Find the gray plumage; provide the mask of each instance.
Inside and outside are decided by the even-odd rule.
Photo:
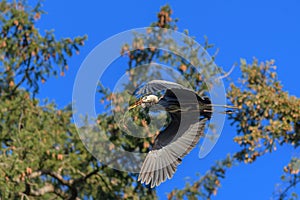
[[[163,80],[152,80],[147,83],[140,88],[136,89],[133,94],[136,95],[144,95],[156,93],[159,91],[170,89],[181,89],[188,90],[192,91],[192,90],[177,83],[172,82]]]
[[[210,119],[212,108],[209,98],[203,98],[197,95],[194,91],[179,84],[171,82],[159,80],[154,80],[149,82],[134,92],[135,95],[140,95],[149,94],[153,95],[162,90],[165,90],[164,94],[156,103],[162,106],[167,111],[170,116],[171,120],[167,127],[160,131],[156,137],[151,151],[147,155],[143,163],[138,179],[141,183],[150,184],[151,189],[152,188],[159,185],[168,179],[172,178],[183,157],[189,153],[196,145],[199,141],[204,132],[206,121]]]

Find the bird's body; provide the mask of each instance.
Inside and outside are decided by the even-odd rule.
[[[168,113],[171,119],[170,123],[163,129],[159,133],[156,137],[151,151],[147,155],[143,163],[138,180],[147,184],[151,183],[151,187],[157,186],[163,182],[168,178],[170,179],[174,174],[178,165],[181,163],[181,159],[193,149],[200,139],[203,134],[206,121],[210,119],[212,111],[211,102],[209,98],[203,98],[199,96],[192,90],[176,83],[158,80],[149,81],[144,87],[138,89],[134,94],[142,95],[147,94],[129,108],[131,109],[140,105],[143,107],[148,107],[157,104],[164,108]],[[164,95],[159,98],[154,94],[161,91],[164,91]]]
[[[154,142],[153,149],[158,149],[163,147],[171,143],[172,139],[176,136],[176,138],[181,137],[188,129],[192,124],[199,122],[201,117],[204,117],[208,119],[211,117],[211,112],[204,112],[204,110],[211,111],[211,106],[205,106],[210,103],[209,99],[203,99],[197,95],[187,90],[179,89],[167,89],[166,94],[159,100],[158,104],[164,107],[171,117],[171,121],[169,125],[159,133]],[[187,98],[184,102],[182,101],[180,102],[174,93],[180,94],[186,97],[190,96],[194,97],[198,98],[191,101]]]

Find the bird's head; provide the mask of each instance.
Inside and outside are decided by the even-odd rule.
[[[146,96],[145,96],[141,99],[142,103],[151,103],[155,104],[158,103],[158,97],[155,95],[148,95]]]
[[[153,105],[157,103],[158,103],[159,99],[156,95],[148,95],[143,97],[138,101],[134,103],[134,104],[129,107],[129,110],[134,108],[140,105],[142,106],[142,108],[148,107]]]

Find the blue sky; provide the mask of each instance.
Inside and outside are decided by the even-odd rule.
[[[57,38],[66,37],[72,37],[87,34],[88,39],[80,54],[69,59],[69,70],[64,77],[52,78],[41,87],[39,97],[54,100],[60,108],[72,102],[73,85],[77,71],[88,53],[101,42],[117,33],[130,29],[148,26],[152,22],[156,20],[156,14],[160,7],[167,3],[172,7],[174,12],[173,17],[179,18],[179,30],[188,29],[191,35],[196,36],[196,40],[201,43],[205,34],[220,51],[216,60],[217,65],[223,66],[225,70],[229,70],[234,63],[239,62],[240,58],[245,58],[249,63],[254,56],[261,61],[275,59],[279,78],[287,91],[292,95],[300,97],[300,68],[298,60],[299,56],[300,34],[300,2],[296,0],[289,0],[285,1],[273,0],[258,1],[218,0],[207,1],[199,0],[178,1],[173,0],[167,1],[132,0],[128,1],[75,1],[67,0],[61,1],[45,0],[44,7],[48,14],[44,15],[38,23],[40,31],[54,29]],[[214,199],[270,199],[277,183],[280,183],[280,177],[284,165],[288,163],[291,156],[299,155],[290,147],[285,146],[277,151],[258,160],[254,164],[248,165],[242,164],[229,170],[221,184],[218,194]],[[201,161],[198,157],[198,149],[195,150],[184,159],[173,179],[162,184],[157,190],[161,199],[165,199],[165,193],[176,187],[181,189],[185,183],[185,177],[197,178],[196,173],[203,174],[213,164],[216,159],[224,158],[228,152],[233,152],[239,147],[231,141],[236,132],[227,122],[217,144],[211,153]],[[241,75],[237,67],[231,75],[231,79],[235,80]]]

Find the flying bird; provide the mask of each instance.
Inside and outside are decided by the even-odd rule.
[[[137,96],[142,96],[141,98],[130,106],[129,110],[139,106],[146,108],[155,105],[160,105],[168,114],[171,120],[169,124],[159,132],[154,141],[151,151],[149,151],[142,165],[138,179],[141,183],[150,184],[151,189],[152,188],[159,185],[168,179],[172,178],[178,166],[181,162],[183,157],[189,153],[197,144],[203,135],[206,122],[211,118],[212,110],[212,106],[210,99],[207,97],[201,97],[194,92],[193,90],[176,83],[162,80],[152,80],[136,90],[133,94]],[[160,97],[157,94],[163,91],[165,92]]]

